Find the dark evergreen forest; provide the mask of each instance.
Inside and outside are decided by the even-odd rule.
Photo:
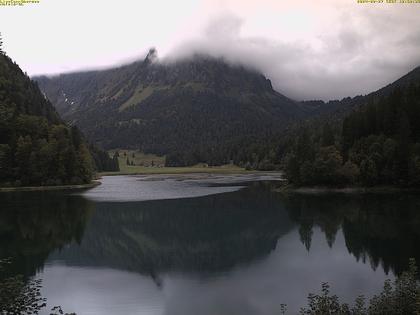
[[[357,184],[365,186],[383,185],[418,186],[420,182],[420,84],[414,81],[405,86],[396,86],[387,96],[370,96],[365,103],[357,107],[343,117],[337,118],[334,114],[300,126],[288,135],[289,139],[285,146],[282,153],[285,170],[290,181],[296,185],[340,185]]]
[[[166,156],[166,166],[189,166],[204,162],[211,166],[233,163],[250,170],[285,170],[291,183],[297,186],[327,185],[336,186],[360,185],[365,186],[385,185],[416,186],[420,184],[420,68],[415,69],[395,82],[369,95],[327,102],[315,101],[296,102],[273,90],[271,82],[261,74],[241,66],[231,66],[221,59],[199,56],[173,64],[152,63],[147,56],[145,60],[109,70],[66,74],[52,78],[40,77],[36,79],[66,119],[77,124],[92,142],[97,143],[108,149],[126,148]]]
[[[81,184],[90,182],[95,171],[102,170],[113,170],[118,169],[118,165],[104,152],[96,148],[90,150],[88,144],[76,126],[68,127],[60,118],[51,104],[38,88],[37,84],[28,77],[5,53],[1,51],[0,56],[0,185],[5,186],[48,185]]]

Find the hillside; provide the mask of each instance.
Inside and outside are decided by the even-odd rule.
[[[397,80],[381,88],[366,95],[359,95],[355,97],[347,97],[341,100],[333,100],[326,102],[319,100],[300,102],[307,108],[311,108],[312,112],[322,115],[324,114],[342,117],[356,107],[365,104],[371,100],[387,97],[397,89],[406,90],[415,82],[420,82],[420,67],[417,67]]]
[[[326,102],[316,101],[296,102],[275,91],[269,80],[259,73],[239,65],[228,64],[222,60],[200,55],[172,63],[156,62],[156,52],[152,49],[145,59],[114,69],[65,74],[54,77],[36,77],[41,88],[52,101],[64,119],[80,127],[91,141],[107,149],[126,148],[167,156],[166,166],[180,166],[191,165],[201,162],[217,165],[233,162],[245,167],[267,170],[284,165],[287,154],[296,151],[297,139],[305,134],[304,130],[311,130],[307,147],[321,147],[325,144],[335,144],[346,162],[348,153],[341,142],[343,123],[351,113],[372,104],[381,107],[382,100],[391,100],[394,91],[398,90],[405,95],[416,84],[420,83],[420,67],[385,87],[367,95]],[[330,140],[322,141],[323,133],[331,133]],[[400,100],[394,100],[395,106],[403,106]],[[389,114],[399,117],[400,111]],[[363,126],[355,126],[359,133]],[[311,159],[316,157],[314,152]]]
[[[5,53],[0,53],[0,186],[55,185],[89,183],[95,169],[95,165],[86,142],[77,127],[67,127],[61,119],[50,102],[45,97],[38,88],[37,84],[24,74],[20,68]]]
[[[270,81],[258,72],[236,65],[227,64],[222,60],[204,56],[198,56],[173,63],[164,63],[156,62],[155,50],[151,50],[145,60],[109,70],[64,74],[56,77],[39,77],[35,79],[66,121],[76,124],[85,133],[88,139],[106,148],[130,148],[157,154],[183,155],[181,158],[167,159],[175,165],[192,164],[198,162],[207,162],[211,164],[221,164],[233,159],[235,147],[241,146],[240,141],[262,138],[269,134],[282,130],[287,123],[293,120],[306,117],[312,108],[294,101],[273,90]]]
[[[405,76],[381,89],[366,96],[358,97],[358,101],[348,106],[328,115],[322,115],[311,121],[297,125],[281,141],[281,154],[290,182],[298,186],[305,185],[358,185],[367,186],[386,185],[407,187],[420,186],[420,101],[420,68],[416,68]]]

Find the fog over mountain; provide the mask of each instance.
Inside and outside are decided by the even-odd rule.
[[[343,15],[343,23],[335,25],[336,30],[330,34],[326,33],[314,38],[312,43],[307,41],[296,41],[286,42],[279,40],[270,40],[266,38],[257,36],[244,36],[242,31],[246,24],[245,20],[233,15],[227,15],[216,19],[211,22],[202,36],[194,40],[187,41],[181,44],[168,55],[169,60],[191,56],[194,52],[206,53],[216,57],[222,57],[226,60],[233,63],[240,63],[257,69],[271,79],[276,90],[296,100],[322,99],[327,100],[368,93],[381,87],[420,65],[420,31],[413,32],[409,29],[400,31],[401,25],[390,23],[386,16],[377,16],[371,21],[369,16],[355,18]],[[372,33],[375,28],[380,30],[377,37]],[[361,28],[362,24],[367,24],[366,28]],[[389,28],[396,28],[392,32]],[[420,30],[420,24],[416,28]]]
[[[157,47],[162,61],[186,57],[198,52],[224,58],[228,61],[255,67],[272,80],[274,88],[283,94],[296,100],[321,99],[326,100],[367,93],[397,79],[420,64],[420,5],[397,3],[360,4],[355,0],[283,1],[263,0],[259,1],[245,0],[183,0],[172,2],[157,0],[153,2],[124,0],[118,5],[98,0],[62,2],[44,0],[34,10],[28,7],[11,12],[17,8],[6,8],[0,11],[0,26],[4,39],[6,50],[29,75],[50,74],[111,67],[143,58],[150,47]],[[20,24],[23,18],[31,28],[22,28]],[[92,13],[101,11],[95,16],[92,24]]]

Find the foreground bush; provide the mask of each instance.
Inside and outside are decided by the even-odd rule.
[[[392,282],[388,280],[385,281],[383,290],[377,295],[375,295],[367,304],[365,296],[359,296],[352,306],[346,303],[341,303],[338,296],[331,294],[329,283],[322,283],[321,294],[309,294],[308,299],[308,305],[300,310],[300,315],[420,315],[420,288],[415,260],[411,259],[409,265],[409,270],[403,273]],[[22,276],[17,276],[9,277],[4,275],[5,267],[10,261],[4,260],[0,260],[0,315],[34,314],[38,314],[40,310],[46,306],[46,299],[42,297],[40,292],[41,284],[41,280],[30,280],[25,282]],[[51,311],[51,315],[65,314],[60,307],[56,306]],[[285,304],[281,304],[280,311],[281,314],[287,314],[287,308]],[[70,313],[65,315],[76,315]]]
[[[339,298],[335,295],[331,295],[329,286],[326,282],[322,284],[322,289],[320,294],[310,294],[308,297],[308,305],[300,311],[300,315],[420,315],[420,286],[417,277],[418,275],[415,260],[411,258],[408,270],[391,282],[391,280],[386,280],[382,292],[374,296],[367,304],[365,296],[359,296],[356,300],[353,306],[340,302]]]
[[[22,275],[12,276],[7,276],[6,268],[10,263],[10,259],[0,259],[0,315],[26,315],[39,314],[40,310],[46,307],[46,298],[43,298],[40,291],[42,286],[41,285],[42,280],[38,279],[37,280],[31,279],[26,282]],[[60,306],[55,306],[51,311],[51,315],[64,315],[62,310]],[[77,315],[75,314],[66,314],[67,315]]]

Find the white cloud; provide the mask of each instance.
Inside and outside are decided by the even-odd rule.
[[[338,98],[370,92],[396,79],[420,63],[420,4],[357,4],[357,0],[282,0],[215,0],[147,1],[131,0],[111,1],[89,0],[41,0],[41,4],[16,8],[0,8],[0,29],[4,34],[5,50],[30,74],[54,73],[85,68],[108,66],[144,55],[149,47],[156,46],[161,57],[168,59],[189,55],[195,51],[223,57],[233,62],[242,62],[257,68],[271,79],[275,88],[281,92],[296,99]]]

